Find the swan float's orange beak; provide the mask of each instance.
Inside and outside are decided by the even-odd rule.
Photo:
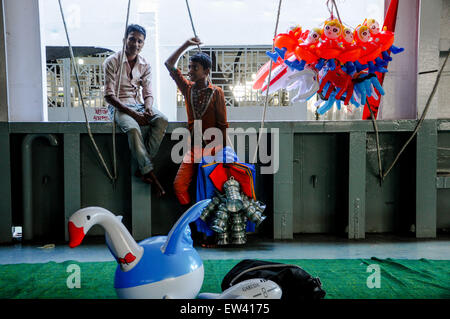
[[[68,224],[69,238],[70,238],[69,243],[69,247],[72,248],[76,247],[81,244],[82,241],[85,235],[83,227],[76,227],[74,223],[70,220]]]

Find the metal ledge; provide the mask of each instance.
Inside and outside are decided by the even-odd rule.
[[[268,129],[275,128],[279,128],[281,132],[304,133],[337,133],[360,132],[373,132],[373,126],[371,121],[364,121],[299,121],[298,122],[290,121],[265,122],[264,127]],[[0,130],[12,133],[78,133],[82,134],[87,132],[86,124],[81,122],[0,122]],[[382,120],[377,121],[379,132],[412,132],[417,124],[417,120],[396,120],[392,121]],[[112,123],[100,122],[90,122],[92,133],[98,134],[111,133],[112,127]],[[245,129],[252,128],[258,129],[260,126],[260,121],[230,121],[229,123],[231,128],[241,128]],[[427,121],[437,121],[438,131],[450,131],[450,120],[424,120]],[[187,127],[186,122],[170,122],[166,133],[171,133],[176,127]],[[120,129],[116,127],[116,132],[121,133]]]

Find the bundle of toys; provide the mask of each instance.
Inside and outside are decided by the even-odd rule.
[[[253,222],[257,228],[267,217],[262,215],[266,206],[262,203],[250,197],[248,197],[241,191],[239,182],[231,176],[223,185],[224,195],[216,190],[216,196],[212,197],[210,203],[205,207],[200,216],[200,219],[209,225],[212,230],[217,234],[217,245],[237,244],[240,245],[247,243],[246,232],[246,225],[247,221]]]
[[[368,98],[372,97],[377,100],[385,93],[379,80],[379,75],[386,72],[388,64],[392,59],[390,53],[397,54],[405,50],[394,45],[394,33],[387,30],[386,25],[381,29],[378,22],[373,19],[366,19],[353,30],[343,24],[337,19],[331,17],[323,23],[323,27],[303,31],[300,25],[293,27],[286,33],[279,33],[274,39],[274,50],[266,53],[273,61],[268,61],[258,72],[253,87],[269,94],[283,88],[289,91],[298,90],[297,94],[291,99],[292,102],[305,101],[318,94],[317,113],[321,115],[331,109],[334,105],[341,110],[341,104],[347,105],[351,104],[357,107],[366,104]]]

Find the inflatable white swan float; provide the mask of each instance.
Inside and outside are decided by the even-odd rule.
[[[81,244],[84,237],[92,226],[97,224],[103,227],[105,231],[106,242],[112,254],[118,263],[115,275],[114,286],[119,298],[148,299],[170,298],[179,299],[187,298],[192,299],[196,297],[203,284],[204,272],[203,262],[197,252],[193,247],[189,224],[198,218],[211,199],[207,199],[197,203],[190,208],[180,217],[167,236],[157,236],[149,238],[137,243],[121,221],[121,216],[117,216],[102,207],[88,207],[77,211],[70,217],[68,225],[70,239],[69,246],[73,248]]]

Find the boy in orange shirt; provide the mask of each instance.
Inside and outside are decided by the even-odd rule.
[[[202,134],[209,128],[218,128],[222,133],[222,141],[212,141],[220,145],[210,150],[203,148],[210,143],[210,140],[203,141],[202,149],[192,149],[186,153],[180,166],[174,181],[174,191],[181,205],[191,205],[191,199],[188,191],[195,172],[195,164],[200,162],[201,156],[212,155],[226,146],[226,130],[228,126],[224,94],[222,89],[208,81],[208,77],[211,69],[211,59],[207,54],[200,52],[191,57],[189,63],[189,70],[188,74],[190,81],[183,76],[180,70],[175,67],[177,60],[186,49],[192,46],[202,44],[198,38],[191,38],[176,50],[167,60],[165,64],[180,91],[184,95],[188,122],[188,127],[191,134],[191,145],[193,145],[194,121],[200,120],[202,125]]]

